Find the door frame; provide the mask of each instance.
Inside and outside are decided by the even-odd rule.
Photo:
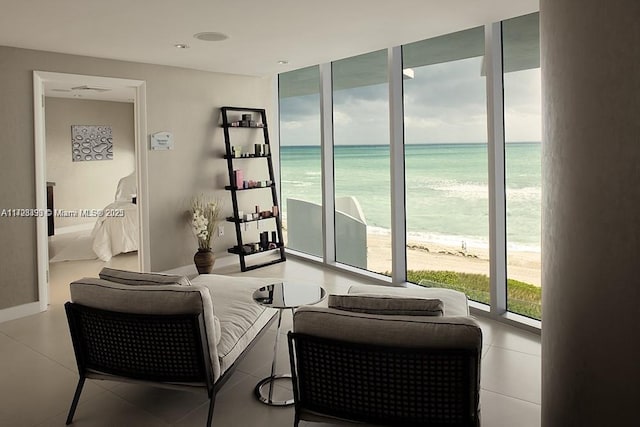
[[[52,82],[64,82],[93,85],[106,88],[126,87],[135,89],[134,106],[134,122],[137,193],[139,232],[139,241],[138,260],[140,271],[150,271],[150,242],[149,235],[148,166],[146,108],[146,81],[96,76],[38,71],[33,71],[34,97],[34,127],[35,161],[35,187],[37,212],[46,212],[47,208],[46,190],[46,139],[45,116],[45,84]],[[36,217],[38,297],[40,311],[45,311],[49,303],[49,264],[47,222],[47,216]]]

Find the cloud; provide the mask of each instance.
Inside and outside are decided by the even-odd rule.
[[[320,107],[319,94],[308,95],[293,97],[289,97],[280,99],[280,143],[285,146],[310,145],[320,145]]]
[[[281,128],[285,130],[289,130],[300,129],[304,127],[304,122],[298,121],[283,121],[281,127]]]
[[[420,129],[434,129],[439,127],[443,125],[443,120],[438,118],[418,117],[408,116],[404,118],[404,123],[406,127]]]
[[[389,124],[388,86],[384,84],[360,87],[334,92],[334,144],[339,145],[377,145],[389,143]]]
[[[439,108],[450,108],[454,109],[485,106],[486,79],[481,75],[481,58],[471,58],[457,61],[414,68],[415,75],[413,79],[405,80],[404,85],[405,98],[420,106]]]
[[[346,126],[351,124],[352,122],[352,117],[346,112],[345,112],[334,106],[334,112],[333,117],[334,123],[334,127],[338,126]]]
[[[470,58],[462,60],[414,68],[414,79],[405,80],[404,94],[405,122],[405,141],[409,144],[432,143],[481,142],[487,140],[486,119],[486,80],[481,74],[482,58]]]
[[[280,112],[280,117],[282,122],[293,121],[298,121],[303,122],[312,118],[319,117],[320,113],[320,98],[318,93],[310,95],[282,98],[279,100]]]
[[[404,109],[405,141],[409,144],[475,142],[487,142],[486,90],[486,80],[481,74],[482,58],[478,57],[414,68],[415,78],[404,80]],[[388,85],[384,83],[334,91],[334,139],[336,144],[389,144],[389,116]],[[504,77],[505,113],[505,129],[507,141],[539,141],[541,137],[541,116],[540,69],[534,69],[508,73]],[[280,99],[281,136],[284,146],[295,140],[295,145],[319,144],[320,124],[319,94]]]
[[[334,100],[334,104],[349,103],[372,101],[376,101],[388,98],[388,86],[386,82],[386,83],[355,87],[334,91],[333,96]]]

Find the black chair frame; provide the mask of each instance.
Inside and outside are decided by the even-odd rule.
[[[289,332],[288,337],[295,406],[294,426],[298,427],[302,413],[326,416],[354,422],[390,426],[419,426],[476,427],[480,425],[479,401],[479,355],[477,350],[426,348],[398,348],[379,345],[362,344]]]
[[[252,342],[214,384],[207,338],[205,332],[203,313],[174,315],[134,314],[103,310],[67,302],[65,307],[78,368],[79,379],[66,422],[67,426],[72,422],[85,380],[93,374],[113,375],[115,381],[120,377],[152,383],[161,383],[187,385],[206,389],[210,402],[206,426],[211,426],[216,394],[235,370],[236,366],[275,319],[275,316],[267,323]]]

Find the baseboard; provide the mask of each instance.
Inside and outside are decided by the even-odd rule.
[[[40,302],[34,302],[8,308],[0,309],[0,323],[20,318],[39,313],[43,310],[40,309]]]
[[[88,230],[92,230],[95,224],[95,222],[91,222],[89,223],[85,223],[71,226],[67,226],[58,228],[55,229],[55,235],[63,234],[67,234],[75,232]]]

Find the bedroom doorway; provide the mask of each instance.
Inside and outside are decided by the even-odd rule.
[[[145,85],[142,81],[35,71],[34,76],[34,103],[36,182],[36,201],[37,213],[53,209],[53,215],[37,216],[39,301],[41,310],[45,310],[50,301],[66,300],[70,281],[86,276],[95,276],[103,266],[144,271],[149,269],[148,232],[147,175]]]

